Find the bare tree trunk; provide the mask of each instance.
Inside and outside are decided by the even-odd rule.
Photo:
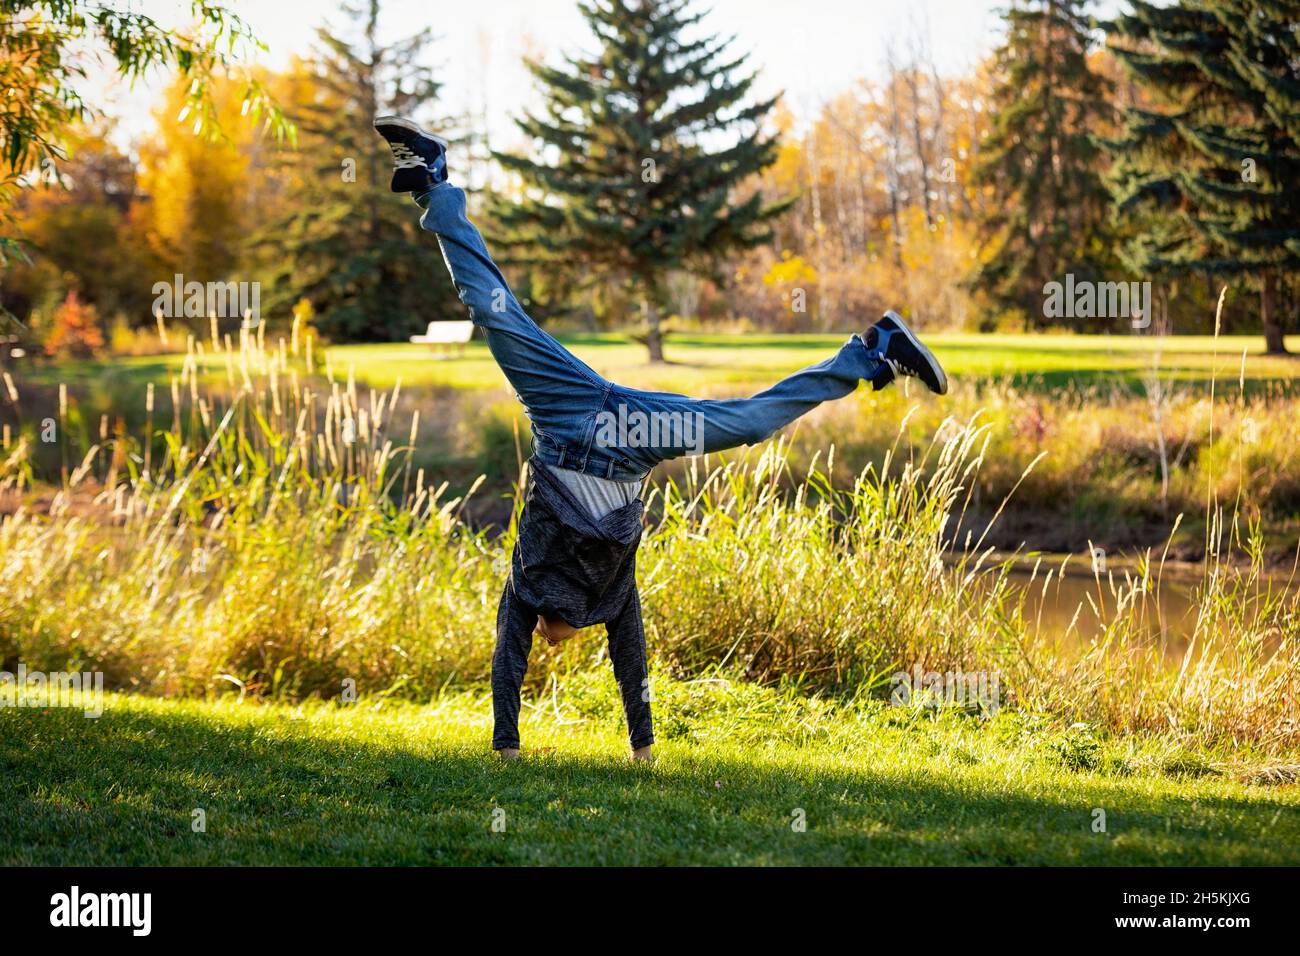
[[[946,88],[932,59],[931,58],[928,62],[936,115],[934,119],[935,141],[935,156],[943,169],[949,163],[955,163],[955,157],[947,155],[947,117]],[[940,191],[946,234],[951,235],[953,226],[952,187],[946,179]]]
[[[1261,291],[1261,317],[1267,354],[1287,354],[1282,324],[1277,315],[1277,272],[1271,269],[1264,273],[1264,279]]]
[[[886,58],[889,92],[889,120],[887,132],[889,141],[890,158],[887,176],[887,187],[890,205],[891,243],[896,266],[902,268],[902,233],[900,221],[900,180],[898,169],[901,158],[901,143],[902,137],[900,111],[898,100],[899,71],[892,46],[886,46]]]
[[[641,307],[648,355],[650,363],[662,363],[664,360],[662,343],[663,339],[659,313],[653,304],[649,293],[643,293],[641,300]]]
[[[854,151],[855,169],[854,173],[855,197],[855,216],[856,224],[855,249],[862,254],[867,253],[872,227],[867,191],[867,180],[864,172],[862,158],[865,151],[860,148]]]
[[[976,108],[974,102],[968,98],[965,103],[970,126],[969,130],[970,152],[967,161],[967,169],[974,169],[979,163],[981,156],[980,144],[982,137],[980,125],[980,110]],[[958,193],[968,216],[986,216],[986,206],[982,190],[976,190],[973,203],[969,189],[959,188]]]
[[[931,196],[931,181],[928,153],[924,139],[919,68],[917,60],[913,59],[901,74],[908,87],[910,102],[910,115],[908,124],[911,130],[919,169],[920,190],[925,221],[927,229],[933,228],[933,216]]]
[[[826,269],[824,249],[824,227],[821,203],[821,173],[820,152],[816,124],[808,138],[809,171],[811,182],[811,203],[813,219],[814,252],[816,274],[818,324],[824,328],[826,303],[823,293],[823,286]]]

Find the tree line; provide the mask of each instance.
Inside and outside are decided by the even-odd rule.
[[[579,0],[593,39],[587,51],[529,63],[540,106],[516,117],[522,148],[490,151],[468,110],[446,107],[432,63],[437,40],[428,29],[394,42],[380,42],[381,0],[346,6],[343,27],[319,30],[313,48],[278,74],[247,66],[223,52],[248,30],[215,3],[192,4],[203,31],[168,37],[84,3],[1,2],[0,79],[13,93],[0,113],[0,206],[6,218],[0,305],[33,335],[52,334],[63,315],[122,344],[157,321],[148,308],[154,283],[174,276],[260,282],[268,320],[307,319],[331,341],[401,340],[435,319],[461,317],[436,245],[420,234],[410,202],[387,192],[388,157],[369,120],[379,112],[408,114],[452,138],[492,184],[474,196],[474,211],[526,304],[540,321],[637,328],[654,360],[662,357],[665,333],[694,324],[796,331],[858,329],[892,306],[931,328],[1129,330],[1127,314],[1061,316],[1044,307],[1049,284],[1151,283],[1161,328],[1207,331],[1220,285],[1234,290],[1231,331],[1263,331],[1270,351],[1284,350],[1300,292],[1300,5],[1292,0],[1185,0],[1162,6],[1135,0],[1104,21],[1087,0],[1033,0],[1008,7],[998,48],[967,75],[945,74],[918,33],[889,43],[881,71],[813,108],[755,94],[758,72],[738,39],[716,34],[696,0]],[[156,109],[156,130],[131,150],[119,146],[110,119],[81,104],[67,48],[90,37],[106,44],[128,77],[155,65],[177,71]]]

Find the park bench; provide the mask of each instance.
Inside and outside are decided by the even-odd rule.
[[[455,346],[458,355],[464,355],[464,346],[471,338],[474,326],[471,320],[456,320],[452,321],[431,321],[424,334],[410,336],[410,342],[430,345],[436,354],[442,354],[447,350]]]
[[[0,361],[23,358],[28,354],[23,346],[22,339],[17,335],[0,335]]]

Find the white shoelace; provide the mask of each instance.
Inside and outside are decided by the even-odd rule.
[[[882,361],[892,370],[895,376],[902,375],[916,377],[919,375],[918,371],[903,365],[898,360],[887,357],[882,357]]]
[[[396,169],[421,168],[427,168],[427,163],[404,144],[396,143],[391,145]]]

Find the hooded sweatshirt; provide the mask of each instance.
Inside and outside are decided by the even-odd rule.
[[[653,743],[644,631],[635,576],[635,561],[642,531],[642,503],[638,499],[595,520],[547,465],[534,458],[530,462],[525,498],[512,559],[512,572],[504,588],[498,610],[497,644],[493,659],[494,749],[517,748],[520,693],[539,613],[561,619],[578,629],[604,623],[607,632],[610,658],[620,690],[633,749]]]

